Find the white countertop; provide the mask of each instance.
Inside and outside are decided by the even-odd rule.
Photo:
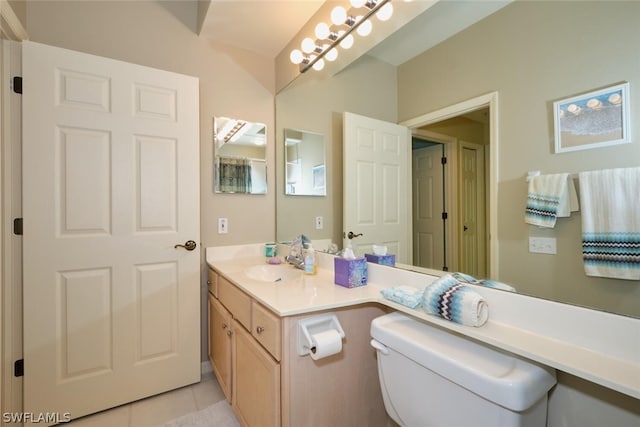
[[[245,272],[249,267],[267,264],[254,244],[223,248],[207,248],[206,260],[209,265],[255,299],[282,317],[368,303],[382,304],[417,318],[588,380],[636,398],[640,398],[640,320],[482,287],[474,287],[486,300],[490,308],[490,316],[486,324],[477,328],[457,324],[426,313],[419,309],[411,309],[383,298],[379,292],[383,288],[401,285],[423,288],[438,277],[373,264],[369,264],[368,285],[351,289],[335,285],[332,267],[333,257],[319,253],[320,267],[316,276],[303,275],[298,279],[271,283],[251,279]]]

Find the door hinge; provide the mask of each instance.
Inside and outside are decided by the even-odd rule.
[[[14,376],[16,377],[20,377],[24,376],[24,359],[20,359],[14,362]]]
[[[441,160],[441,164],[445,165],[446,163],[447,165],[447,157],[442,157]]]
[[[13,79],[13,91],[18,94],[22,94],[23,92],[23,78],[20,76],[14,76]]]
[[[15,218],[13,224],[13,233],[16,235],[23,235],[23,218]]]
[[[448,215],[447,212],[443,212],[442,215],[442,220],[446,220],[448,219]]]

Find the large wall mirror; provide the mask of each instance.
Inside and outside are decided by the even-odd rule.
[[[285,175],[285,194],[290,195],[299,195],[322,196],[326,195],[326,178],[325,149],[324,138],[322,134],[294,129],[284,129]]]
[[[313,129],[326,135],[326,173],[330,192],[310,208],[303,199],[284,198],[284,188],[277,191],[277,239],[286,240],[300,233],[309,233],[312,239],[327,239],[342,246],[343,226],[343,169],[354,165],[343,164],[342,113],[346,111],[394,123],[408,123],[417,118],[440,112],[440,121],[410,125],[414,134],[426,134],[445,148],[450,141],[470,142],[483,147],[487,193],[493,190],[494,204],[488,202],[478,208],[495,227],[486,236],[486,252],[497,268],[487,273],[490,277],[513,285],[519,293],[640,318],[640,283],[633,281],[585,276],[581,251],[581,212],[560,219],[554,229],[541,229],[523,222],[527,193],[526,172],[539,170],[543,173],[567,172],[575,175],[582,171],[637,166],[640,155],[640,120],[631,122],[632,144],[554,154],[553,101],[629,81],[631,111],[640,111],[640,58],[628,53],[628,40],[640,39],[640,28],[634,21],[640,14],[640,2],[506,2],[475,23],[468,21],[454,33],[444,36],[443,21],[447,28],[455,28],[456,17],[491,2],[453,2],[441,1],[337,74],[318,79],[305,75],[276,96],[276,135],[284,135],[284,129]],[[453,106],[492,93],[498,94],[494,108],[476,107],[473,111],[445,113]],[[557,253],[552,255],[529,252],[529,237],[551,237],[557,242]],[[403,46],[415,48],[419,40],[430,42],[423,52],[410,58],[393,59]],[[325,230],[313,230],[313,217],[323,211]],[[285,170],[285,148],[277,148],[277,170]],[[478,137],[468,135],[461,126],[479,128]],[[584,33],[584,28],[600,28],[608,30]],[[449,269],[464,270],[461,263]],[[455,250],[456,240],[447,244]]]
[[[214,140],[214,188],[217,193],[236,193],[265,194],[267,190],[267,173],[266,150],[267,139],[266,132],[266,124],[250,122],[245,120],[222,117],[216,117],[213,124],[214,128],[213,136]]]

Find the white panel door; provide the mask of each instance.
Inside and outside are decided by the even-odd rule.
[[[411,197],[410,130],[406,127],[346,112],[343,116],[343,148],[344,160],[343,185],[344,245],[348,243],[348,233],[363,234],[352,242],[357,254],[372,253],[372,244],[387,245],[389,254],[396,254],[396,262],[411,264],[412,259],[411,226]]]
[[[413,171],[413,229],[414,265],[427,268],[442,270],[445,265],[444,256],[444,232],[442,214],[445,210],[443,199],[443,187],[444,183],[442,159],[443,155],[443,146],[438,144],[412,151]]]
[[[198,82],[195,78],[26,41],[23,46],[23,133],[24,257],[24,411],[34,413],[69,413],[74,418],[199,381],[200,375],[200,251],[173,247],[188,240],[199,241],[199,141]]]
[[[460,216],[461,224],[459,248],[459,256],[460,270],[475,277],[486,277],[485,227],[484,214],[486,196],[484,192],[484,153],[482,146],[460,140],[459,156],[460,191]]]

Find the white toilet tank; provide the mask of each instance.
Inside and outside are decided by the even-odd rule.
[[[542,427],[546,426],[547,402],[547,393],[556,383],[554,370],[536,364],[509,353],[498,350],[400,313],[392,313],[373,320],[371,327],[372,346],[377,349],[379,375],[386,411],[402,427]]]

